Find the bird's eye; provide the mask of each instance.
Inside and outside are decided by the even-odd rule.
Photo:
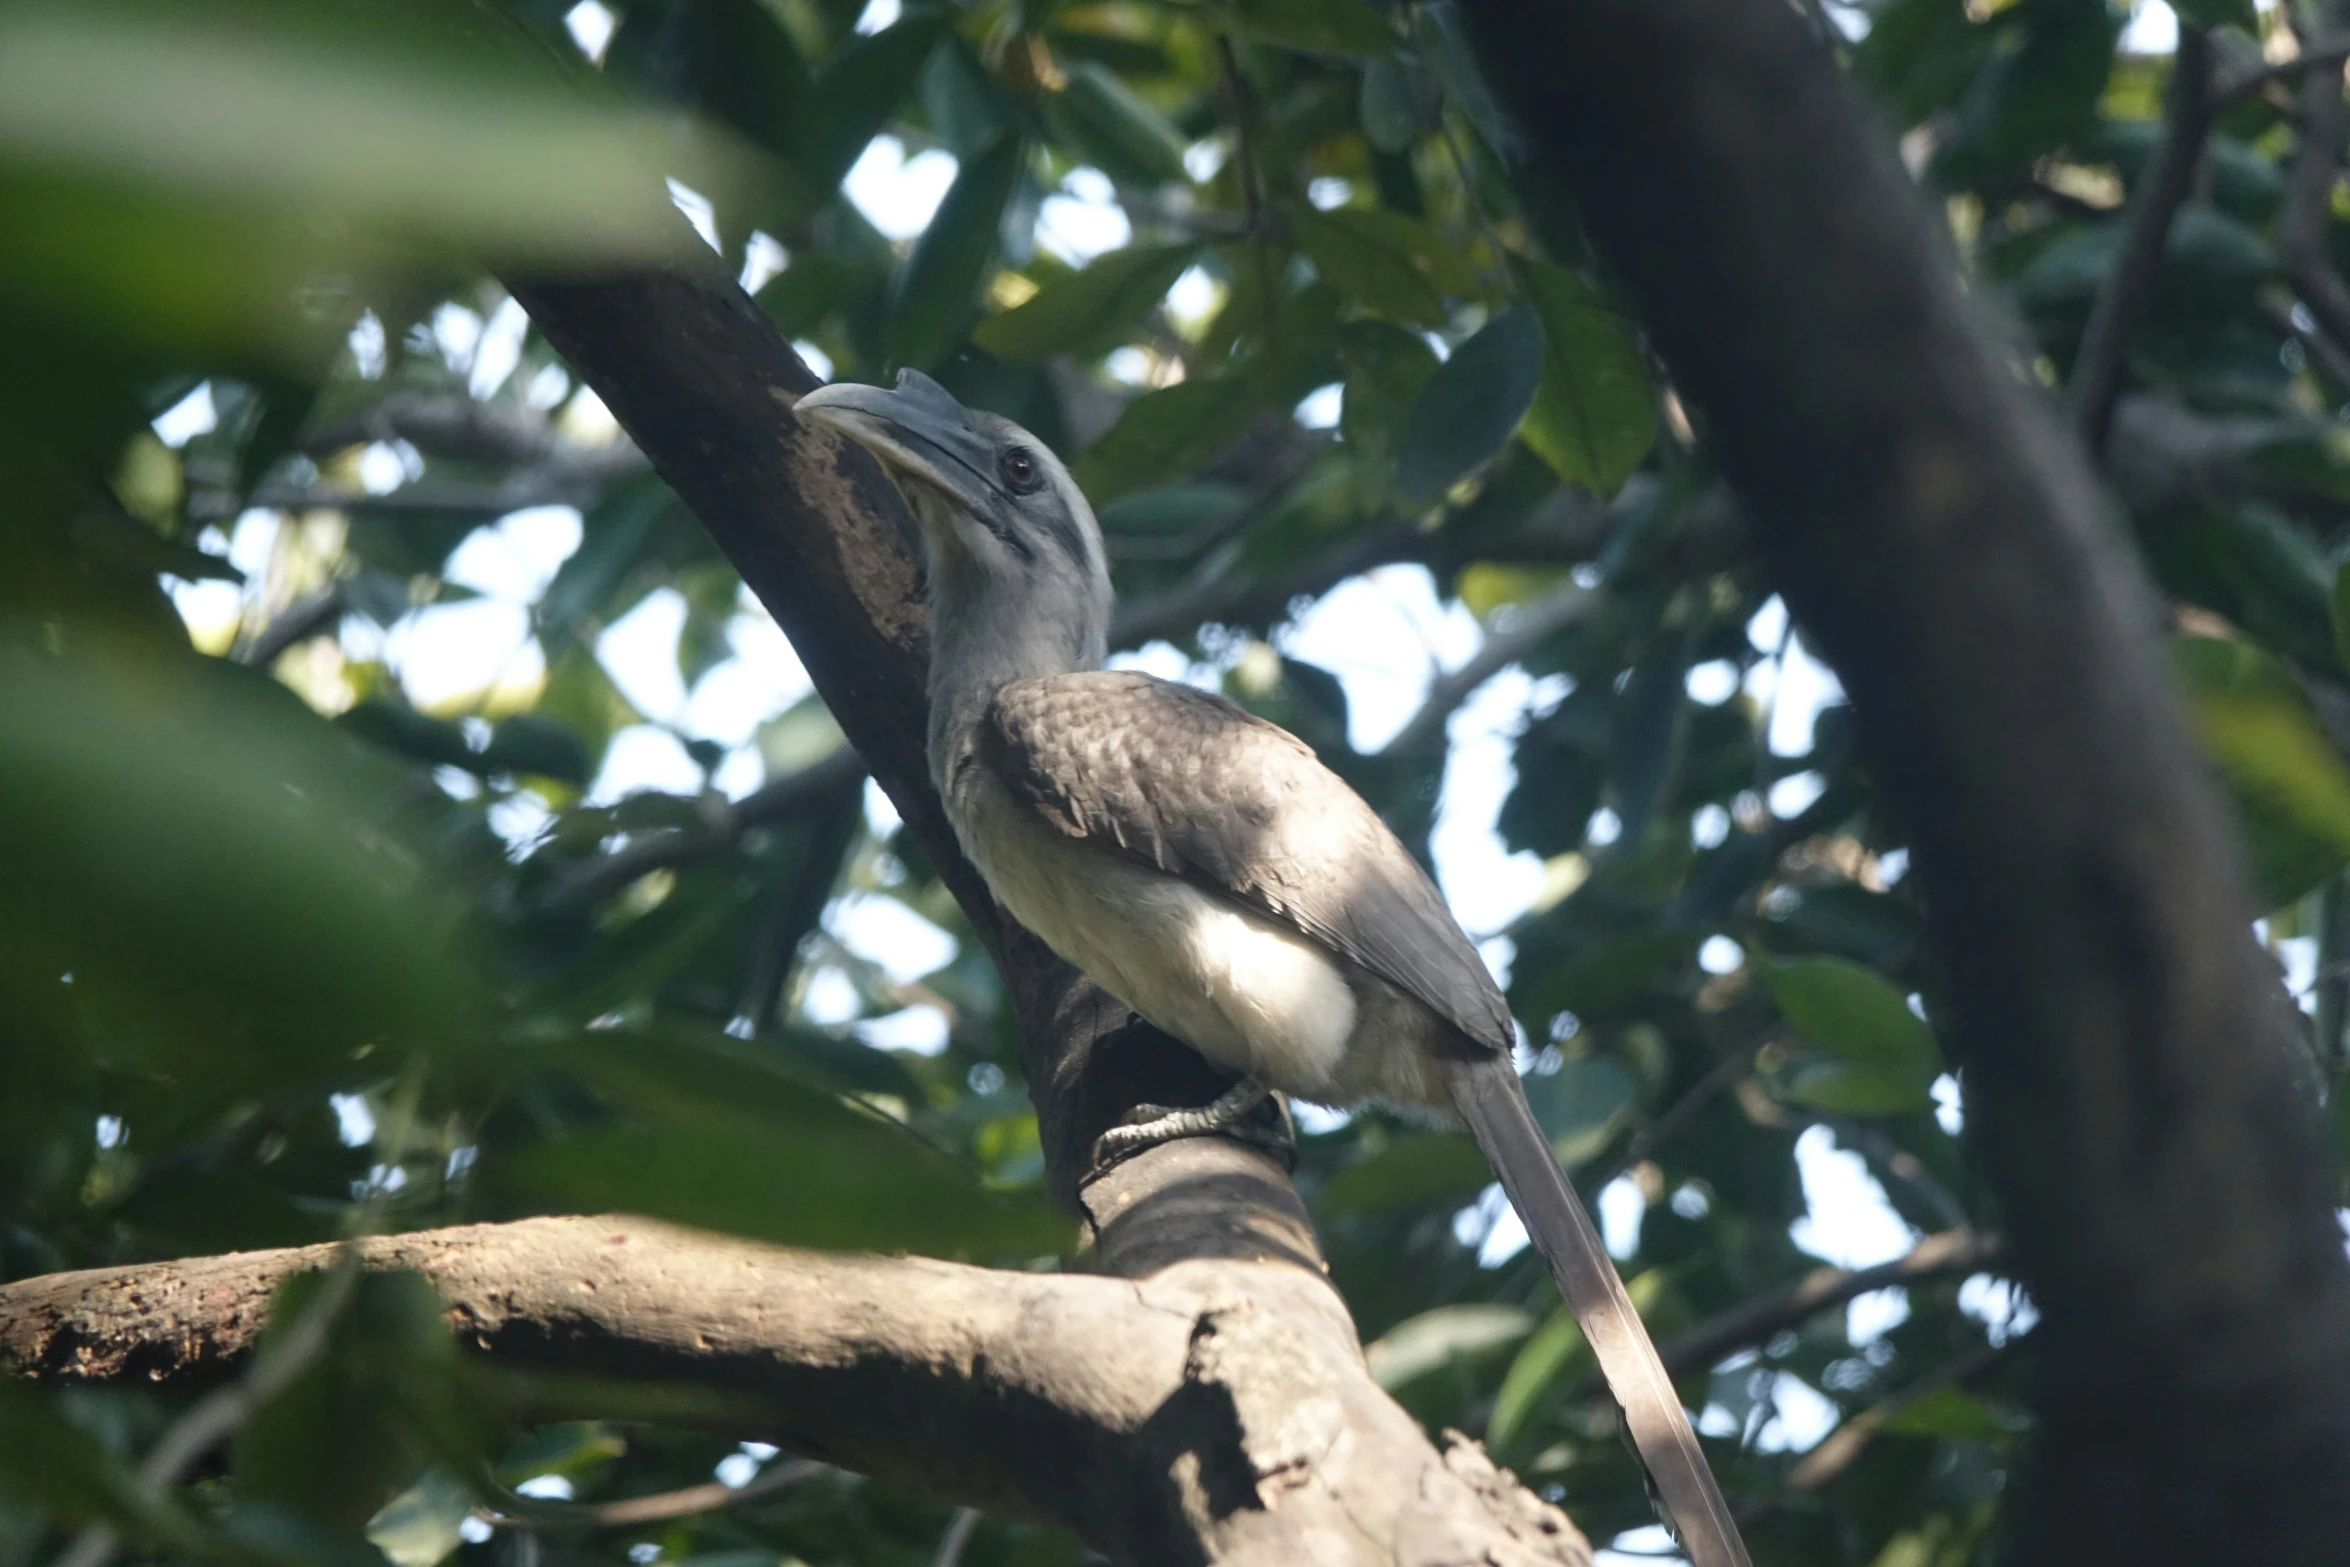
[[[999,461],[1000,471],[1007,485],[1016,493],[1023,494],[1032,493],[1041,486],[1043,475],[1035,455],[1027,448],[1015,445],[1004,450]]]

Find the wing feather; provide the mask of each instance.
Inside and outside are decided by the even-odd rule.
[[[1093,671],[1014,682],[998,694],[983,729],[979,758],[1059,832],[1092,840],[1274,917],[1411,995],[1488,1048],[1507,1051],[1514,1037],[1506,1002],[1426,873],[1362,798],[1295,737],[1217,695],[1138,673]]]

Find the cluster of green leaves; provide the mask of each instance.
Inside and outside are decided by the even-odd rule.
[[[1058,1250],[1003,992],[930,868],[843,782],[745,826],[718,809],[724,745],[638,710],[608,666],[602,633],[658,594],[682,608],[676,674],[691,687],[733,659],[751,609],[731,568],[530,332],[509,375],[483,375],[465,339],[499,311],[498,269],[632,263],[693,241],[659,197],[664,174],[708,198],[716,243],[787,332],[854,379],[917,364],[1068,454],[1102,513],[1120,591],[1201,675],[1310,740],[1416,844],[1427,843],[1451,758],[1438,722],[1361,755],[1339,675],[1280,652],[1287,597],[1380,564],[1422,569],[1500,638],[1533,623],[1499,834],[1543,865],[1543,894],[1502,933],[1537,1111],[1581,1181],[1647,1201],[1625,1272],[1660,1338],[1804,1277],[1797,1140],[1826,1128],[1919,1232],[1999,1222],[1936,1111],[1935,984],[1889,816],[1832,704],[1797,755],[1772,749],[1771,672],[1800,642],[1750,633],[1770,597],[1692,432],[1557,196],[1523,179],[1445,0],[1002,0],[915,6],[859,32],[867,0],[446,0],[77,2],[0,13],[0,267],[0,335],[17,350],[0,394],[0,862],[0,1277],[542,1211],[626,1209],[783,1241],[1027,1261]],[[2342,400],[2293,335],[2269,243],[2293,138],[2276,102],[2231,108],[2133,354],[2133,393],[2172,423],[2122,489],[2162,586],[2195,616],[2177,661],[2205,739],[2239,795],[2277,939],[2340,936],[2325,916],[2350,851],[2350,772],[2324,716],[2341,705]],[[558,1479],[586,1499],[699,1483],[730,1448],[644,1420],[513,1428],[400,1281],[297,1289],[260,1411],[200,1481],[161,1493],[135,1475],[183,1412],[133,1393],[55,1398],[0,1386],[0,1558],[34,1560],[93,1522],[153,1557],[501,1564],[535,1546],[459,1532],[487,1488]],[[2106,0],[1890,0],[1844,17],[1843,56],[1911,141],[1975,278],[2014,310],[2046,380],[2062,382],[2155,134],[2164,62],[2123,55]],[[1473,1430],[1601,1539],[1651,1517],[1585,1346],[1530,1255],[1478,1260],[1495,1209],[1468,1143],[1368,1114],[1313,1124],[1298,1173],[1382,1379],[1430,1427]],[[1686,1385],[1762,1563],[1977,1561],[2026,1422],[2006,1372],[1911,1396],[1986,1338],[1951,1279],[1913,1286],[1899,1324],[1856,1339],[1841,1312],[1804,1316]],[[734,1509],[650,1526],[549,1535],[582,1560],[930,1561],[949,1514],[925,1498],[836,1475]],[[578,507],[582,538],[527,608],[537,659],[421,706],[383,648],[451,635],[455,553],[528,504]],[[919,238],[892,243],[841,187],[876,135],[955,159],[954,182]],[[1797,1383],[1842,1416],[1880,1405],[1877,1435],[1831,1477],[1799,1472],[1783,1438]],[[617,734],[668,728],[701,789],[591,794]],[[910,985],[841,916],[877,904],[944,930],[954,958]],[[767,719],[744,754],[772,777],[820,765],[839,738],[813,697]],[[1046,203],[1107,192],[1129,240],[1098,255],[1054,249]],[[1066,1537],[988,1520],[965,1547],[973,1562],[1072,1561]],[[934,1052],[885,1048],[871,1023],[919,1003],[947,1019]],[[158,579],[238,585],[235,624],[176,609]],[[217,423],[172,448],[147,423],[202,384]]]

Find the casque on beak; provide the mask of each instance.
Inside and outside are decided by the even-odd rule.
[[[847,437],[871,451],[901,486],[919,484],[974,515],[983,511],[994,465],[991,444],[970,428],[964,407],[936,382],[919,371],[904,370],[895,389],[837,381],[803,395],[794,406],[794,414]]]

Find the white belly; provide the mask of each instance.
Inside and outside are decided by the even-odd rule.
[[[964,847],[1007,912],[1132,1009],[1227,1070],[1251,1075],[1270,1087],[1316,1102],[1351,1106],[1375,1098],[1401,1107],[1446,1108],[1449,1103],[1427,1055],[1425,1036],[1439,1024],[1423,1006],[1343,964],[1329,950],[1285,925],[1102,848],[1071,840],[982,777],[951,794],[948,807]]]

